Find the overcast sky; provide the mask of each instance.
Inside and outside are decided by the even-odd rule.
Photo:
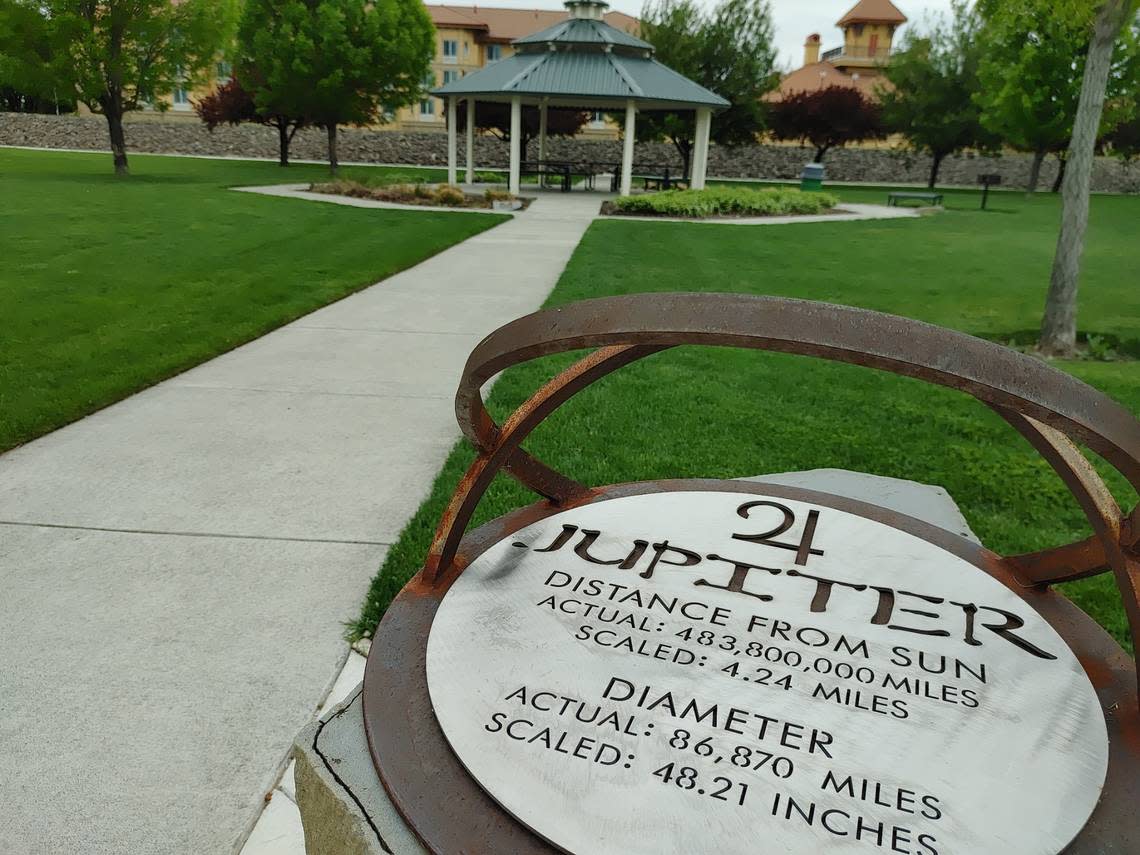
[[[780,65],[784,71],[798,68],[802,63],[804,38],[810,33],[820,32],[824,50],[842,45],[842,34],[834,25],[857,0],[771,0]],[[908,27],[913,23],[922,24],[930,12],[949,11],[951,0],[893,0],[894,4],[909,18]],[[488,0],[486,6],[561,9],[561,0]],[[642,0],[609,0],[611,8],[636,16],[641,12]],[[698,0],[705,5],[715,5],[715,0]]]

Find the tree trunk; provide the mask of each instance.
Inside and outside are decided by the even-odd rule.
[[[1067,167],[1067,153],[1063,152],[1058,154],[1058,170],[1050,192],[1057,193],[1061,189]]]
[[[935,189],[937,178],[941,163],[945,157],[944,153],[939,152],[932,155],[932,160],[931,169],[928,180],[928,189]]]
[[[682,160],[682,176],[685,181],[689,179],[689,174],[693,144],[691,140],[683,138],[671,138],[675,148]]]
[[[108,104],[103,107],[108,125],[109,134],[115,173],[119,175],[128,175],[129,171],[121,109],[115,104]]]
[[[1046,155],[1046,151],[1036,151],[1034,154],[1026,189],[1026,196],[1032,195],[1035,192],[1038,185],[1042,163]]]
[[[276,122],[279,135],[279,165],[283,167],[289,166],[289,149],[291,138],[289,131],[289,122],[280,118]]]
[[[1068,165],[1062,188],[1062,219],[1044,312],[1039,345],[1044,353],[1056,355],[1071,354],[1076,348],[1077,293],[1080,263],[1088,221],[1089,189],[1095,144],[1103,108],[1114,43],[1125,22],[1130,4],[1127,0],[1104,0],[1097,13],[1093,35],[1088,51],[1077,111],[1067,157]]]
[[[335,174],[339,165],[337,153],[337,127],[336,123],[331,123],[327,126],[328,148],[328,156],[330,168],[330,172]]]
[[[814,163],[822,163],[824,157],[830,146],[826,145],[820,145],[822,146],[817,146],[814,158]]]

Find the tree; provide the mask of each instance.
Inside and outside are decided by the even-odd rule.
[[[770,6],[767,0],[723,0],[710,12],[703,12],[694,0],[659,0],[646,4],[641,15],[641,37],[653,44],[659,61],[729,101],[731,106],[716,115],[709,137],[721,145],[735,145],[753,142],[766,125],[761,98],[778,84],[778,74],[774,72],[775,54]],[[695,141],[695,114],[685,113],[649,111],[638,117],[638,138],[645,140],[668,139],[681,157],[687,177]]]
[[[475,109],[475,125],[478,130],[488,132],[503,142],[510,140],[510,105],[502,102],[480,102]],[[575,136],[590,119],[589,113],[569,108],[548,108],[546,136]],[[538,107],[524,105],[521,110],[521,130],[520,147],[522,159],[526,160],[529,143],[538,136],[540,128],[540,113]],[[457,107],[457,133],[466,129],[467,115],[467,102],[465,98]]]
[[[982,57],[978,70],[979,88],[975,96],[983,125],[1015,148],[1034,154],[1026,189],[1027,193],[1036,192],[1043,160],[1050,152],[1059,152],[1067,146],[1076,113],[1089,37],[1087,32],[1092,17],[1088,0],[1073,0],[1070,8],[1058,10],[1056,0],[986,0],[977,4],[984,23],[981,33]]]
[[[1131,25],[1124,28],[1118,41],[1112,69],[1107,87],[1108,91],[1104,109],[1105,117],[1101,123],[1101,129],[1105,131],[1098,141],[1098,152],[1112,155],[1128,162],[1140,156],[1140,13],[1133,17]],[[1137,0],[1132,0],[1135,9]]]
[[[1107,152],[1127,162],[1140,156],[1140,114],[1118,124],[1104,139]]]
[[[106,118],[116,173],[127,174],[128,166],[123,115],[147,103],[162,109],[161,96],[179,86],[189,87],[203,81],[205,69],[212,67],[218,50],[223,46],[233,21],[232,0],[102,0],[4,0],[9,4],[34,9],[42,21],[42,33],[53,57],[32,74],[38,90],[63,82],[67,90],[94,112]]]
[[[1076,345],[1077,293],[1081,259],[1088,222],[1089,196],[1092,164],[1111,72],[1114,49],[1120,34],[1133,13],[1133,0],[1101,0],[1095,14],[1072,135],[1068,150],[1068,169],[1062,189],[1062,219],[1041,328],[1039,347],[1046,354],[1063,355],[1072,353]]]
[[[434,50],[434,31],[426,9],[418,0],[247,0],[239,32],[238,78],[249,88],[259,114],[305,117],[308,122],[327,129],[330,169],[337,170],[337,127],[341,124],[364,124],[376,121],[383,112],[393,111],[419,99]]]
[[[39,5],[20,0],[0,0],[0,109],[13,112],[60,112],[61,108],[67,111],[74,110],[74,100],[69,98],[70,88],[65,72],[66,64],[55,43],[50,22]]]
[[[289,166],[289,147],[296,132],[306,125],[305,118],[280,113],[266,114],[259,112],[252,95],[243,88],[237,79],[233,78],[193,104],[194,109],[210,131],[223,124],[235,125],[240,123],[251,122],[276,128],[279,136],[279,165]]]
[[[810,142],[815,148],[815,161],[821,163],[827,151],[834,147],[841,147],[851,142],[885,137],[880,107],[856,89],[834,85],[822,89],[793,93],[771,106],[769,116],[772,133],[777,139]]]
[[[977,73],[980,56],[978,16],[963,0],[955,0],[949,26],[940,21],[923,37],[909,31],[902,50],[894,54],[884,73],[891,86],[881,88],[878,94],[886,127],[905,136],[911,148],[932,157],[928,186],[935,187],[940,166],[945,157],[966,148],[992,149],[999,143],[996,137],[982,126],[979,109],[972,96],[979,88]]]

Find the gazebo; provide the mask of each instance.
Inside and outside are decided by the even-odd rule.
[[[448,182],[455,184],[457,172],[457,104],[461,99],[467,102],[466,143],[466,181],[473,182],[474,118],[477,101],[510,103],[509,190],[519,193],[521,161],[520,141],[523,105],[539,107],[539,159],[544,158],[547,107],[559,107],[610,111],[625,110],[624,139],[620,190],[626,196],[630,194],[637,109],[695,111],[696,133],[689,185],[697,190],[704,187],[712,111],[728,108],[729,102],[655,60],[653,45],[607,24],[602,18],[609,5],[601,0],[568,0],[569,17],[560,23],[514,41],[515,53],[489,66],[449,82],[431,92],[447,101],[448,137]]]

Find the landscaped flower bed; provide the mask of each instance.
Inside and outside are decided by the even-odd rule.
[[[490,189],[478,194],[470,194],[457,187],[445,184],[437,185],[420,182],[414,183],[402,183],[376,184],[347,179],[341,179],[328,182],[311,184],[310,191],[316,192],[411,205],[488,209],[494,207],[495,203],[517,201],[524,208],[529,200],[519,199],[504,191]]]
[[[673,190],[620,197],[603,206],[603,214],[685,217],[690,218],[810,215],[825,213],[838,205],[838,198],[827,193],[809,192],[788,188],[771,188],[723,187],[719,186],[698,190]]]

